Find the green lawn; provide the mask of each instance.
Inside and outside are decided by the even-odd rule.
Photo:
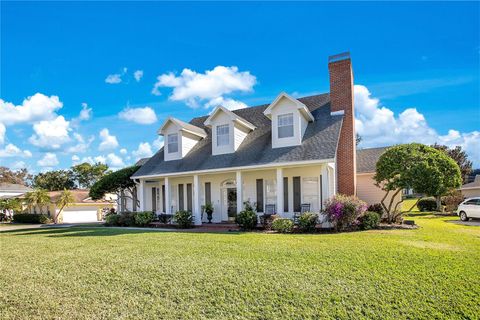
[[[251,233],[211,234],[139,231],[101,228],[39,229],[0,232],[0,319],[115,319],[136,318],[159,319],[241,319],[328,319],[480,319],[480,228],[448,223],[456,217],[413,217],[422,228],[415,230],[374,231],[336,234],[302,235],[286,235]]]

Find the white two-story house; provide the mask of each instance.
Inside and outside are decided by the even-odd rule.
[[[269,104],[231,111],[221,106],[214,109],[210,115],[193,119],[188,123],[171,117],[166,120],[157,132],[164,137],[165,145],[152,157],[146,161],[132,177],[137,183],[139,206],[138,210],[152,210],[158,213],[172,214],[180,209],[192,211],[196,225],[202,225],[201,206],[210,202],[214,207],[213,222],[228,221],[229,217],[243,209],[245,200],[255,204],[258,214],[262,214],[267,206],[281,216],[292,217],[295,212],[300,212],[302,204],[307,204],[311,211],[318,212],[322,210],[325,200],[338,192],[345,194],[356,194],[356,156],[353,93],[353,77],[350,56],[346,53],[329,58],[330,93],[316,95],[297,99],[282,92]]]

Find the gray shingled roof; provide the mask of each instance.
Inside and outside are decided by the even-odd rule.
[[[199,141],[189,153],[181,160],[164,161],[164,152],[162,148],[135,173],[132,177],[155,175],[213,169],[259,165],[310,160],[331,159],[335,157],[336,150],[343,116],[330,116],[330,99],[328,94],[322,94],[298,99],[306,105],[315,117],[315,121],[309,124],[304,135],[302,145],[289,147],[277,148],[273,149],[271,143],[271,121],[262,113],[269,105],[264,105],[237,110],[233,112],[255,125],[256,129],[249,133],[235,153],[219,155],[212,155],[212,140],[211,129],[203,125],[208,116],[194,118],[190,123],[207,131],[207,137]]]
[[[144,158],[142,158],[138,160],[135,164],[137,166],[141,166],[145,164],[150,158],[148,157]]]
[[[205,129],[204,131],[201,127],[187,123],[181,120],[175,118],[174,120],[183,128],[190,131],[198,134],[202,136],[206,134]]]
[[[474,180],[473,182],[462,185],[461,190],[466,189],[476,188],[480,188],[480,175],[476,175]]]
[[[380,148],[358,149],[357,152],[357,173],[372,173],[376,171],[376,164],[380,157],[383,153],[388,147],[378,147]]]

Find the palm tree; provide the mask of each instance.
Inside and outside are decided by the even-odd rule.
[[[40,213],[42,213],[42,208],[44,205],[48,205],[50,202],[50,196],[49,196],[47,191],[43,189],[35,189],[34,191],[26,193],[25,198],[28,207],[34,209],[34,213],[36,213],[36,207],[40,207]]]
[[[57,224],[57,219],[60,214],[66,206],[71,205],[69,204],[74,203],[75,200],[71,191],[66,189],[64,189],[61,193],[59,198],[56,203],[60,208],[60,210],[55,214],[54,219],[54,223]]]

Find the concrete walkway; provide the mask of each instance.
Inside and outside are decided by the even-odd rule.
[[[461,225],[470,226],[480,226],[480,219],[471,219],[468,221],[454,220],[446,221],[449,223],[457,224]]]

